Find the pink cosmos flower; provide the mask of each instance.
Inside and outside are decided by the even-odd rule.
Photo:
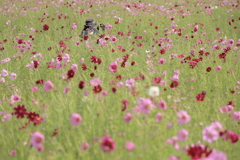
[[[6,20],[6,25],[8,25],[12,22],[9,20],[7,22]]]
[[[194,78],[190,78],[190,81],[194,81]]]
[[[2,72],[2,76],[5,76],[3,77],[8,76],[8,71],[3,69]]]
[[[107,24],[105,28],[109,30],[112,28],[112,25],[108,24],[108,26]]]
[[[157,113],[156,115],[155,122],[157,123],[162,120],[163,114],[161,113]]]
[[[33,132],[30,139],[31,145],[36,148],[37,148],[42,145],[42,144],[44,141],[44,135],[41,133],[37,131],[35,132]]]
[[[219,134],[218,131],[217,131],[211,126],[207,126],[207,128],[206,126],[202,132],[202,136],[203,140],[209,143],[210,143],[217,140],[219,138]]]
[[[130,113],[126,113],[124,117],[125,122],[129,123],[130,122],[132,118],[132,114]]]
[[[79,46],[80,42],[81,41],[78,41],[74,44],[77,46]]]
[[[109,70],[113,73],[115,73],[116,72],[118,68],[118,64],[116,60],[115,62],[111,63],[109,67]]]
[[[230,113],[234,111],[234,107],[231,105],[226,105],[228,106],[223,106],[220,108],[220,112],[223,113]]]
[[[155,107],[151,100],[148,98],[138,98],[138,102],[140,111],[142,113],[146,113],[146,114],[150,113],[151,110]]]
[[[219,132],[222,131],[223,127],[222,129],[222,124],[219,122],[212,122],[210,126],[214,129]]]
[[[106,135],[106,136],[102,138],[100,144],[102,151],[106,153],[107,152],[111,152],[115,150],[115,142],[111,139],[110,135]]]
[[[38,88],[37,86],[33,86],[31,89],[32,92],[37,92]]]
[[[84,63],[84,58],[81,58],[80,61],[80,63]]]
[[[216,71],[219,71],[223,68],[221,66],[217,66],[216,69]]]
[[[172,156],[171,156],[167,159],[170,160],[179,160],[178,157]]]
[[[82,121],[82,119],[81,115],[77,113],[73,113],[70,118],[70,120],[71,124],[75,126],[79,125]]]
[[[173,139],[167,139],[166,143],[167,141],[167,144],[171,144],[175,146],[173,147],[177,150],[180,148],[178,142],[178,137],[174,136],[174,137],[171,138]]]
[[[77,72],[78,70],[78,65],[77,64],[73,64],[72,63],[71,68],[74,72]]]
[[[101,79],[97,78],[93,78],[95,79],[90,80],[90,84],[93,86],[97,86],[100,85],[101,81]]]
[[[123,82],[119,82],[117,85],[117,87],[121,87],[125,84]]]
[[[232,114],[232,119],[236,121],[239,121],[240,119],[240,111],[237,111]]]
[[[69,86],[65,86],[63,90],[63,92],[67,94],[69,92],[70,88]]]
[[[125,85],[131,88],[134,88],[135,86],[134,79],[130,78],[131,79],[127,79],[125,83]]]
[[[16,79],[17,75],[15,73],[11,73],[10,76],[11,79],[14,80]]]
[[[54,88],[54,84],[49,80],[45,82],[43,87],[44,87],[45,92],[49,92],[50,91]]]
[[[81,144],[80,148],[82,151],[86,151],[90,148],[90,144],[86,142],[85,142]]]
[[[20,102],[21,100],[20,96],[18,94],[14,94],[10,97],[11,103],[12,104],[16,102]]]
[[[5,79],[4,78],[0,78],[0,83],[5,83]]]
[[[104,92],[103,90],[101,94],[103,95],[101,96],[105,96],[108,95],[108,91],[104,90]]]
[[[178,133],[178,140],[180,141],[184,141],[188,139],[189,132],[185,129],[181,129]]]
[[[127,143],[126,141],[125,148],[130,151],[134,149],[135,149],[135,145],[134,142],[128,141]]]
[[[164,64],[165,63],[165,59],[164,58],[160,58],[158,61],[158,64]]]
[[[227,157],[225,153],[223,152],[221,152],[213,150],[208,157],[204,157],[199,159],[200,160],[227,160]]]
[[[164,100],[160,100],[157,105],[158,108],[164,110],[168,109],[167,108],[167,105],[165,101]]]
[[[177,115],[178,119],[177,117],[178,122],[182,125],[188,123],[191,119],[192,118],[188,115],[187,111],[182,110],[178,112]]]
[[[10,155],[15,155],[16,154],[16,150],[11,150]]]
[[[3,116],[2,121],[3,122],[7,122],[10,118],[11,120],[12,114],[5,113]]]

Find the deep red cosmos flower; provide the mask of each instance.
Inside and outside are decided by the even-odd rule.
[[[23,118],[25,117],[23,116],[28,114],[26,108],[25,110],[25,106],[24,105],[20,106],[22,105],[18,105],[17,107],[14,107],[15,112],[13,113],[12,114],[12,115],[16,115],[18,119],[19,118]]]
[[[36,81],[36,84],[44,84],[44,80],[43,79],[39,79],[41,80]]]
[[[192,147],[191,145],[187,151],[187,155],[189,155],[192,159],[193,160],[197,160],[204,157],[208,157],[212,152],[212,150],[210,150],[209,151],[208,146],[203,147],[199,145],[193,145]]]
[[[87,65],[86,64],[82,64],[82,68],[83,70],[87,70]]]
[[[198,94],[196,97],[196,101],[200,102],[203,101],[204,101],[205,96],[201,94]]]
[[[171,84],[170,83],[170,88],[171,88],[175,89],[179,84],[180,83],[176,80],[173,80]]]
[[[85,85],[85,82],[84,81],[80,81],[79,84],[79,89],[83,89]]]
[[[99,84],[98,86],[94,86],[94,90],[93,88],[94,93],[100,93],[102,90],[102,88]]]
[[[45,24],[44,26],[43,24],[43,30],[46,31],[49,29],[49,25]]]
[[[224,140],[230,140],[232,144],[233,143],[236,143],[239,139],[239,138],[238,134],[230,130],[226,130],[219,133],[219,134],[223,139]]]
[[[34,112],[30,112],[30,114],[29,112],[27,117],[29,120],[30,121],[34,122],[34,120],[38,117],[40,117],[39,114],[38,114]]]
[[[211,70],[211,67],[209,67],[205,70],[208,72],[212,71]]]
[[[123,106],[121,111],[125,111],[127,108],[129,104],[130,103],[126,100],[122,100],[122,102]]]
[[[71,78],[73,78],[75,74],[75,73],[71,68],[70,71],[69,69],[67,75],[69,80],[70,77]]]

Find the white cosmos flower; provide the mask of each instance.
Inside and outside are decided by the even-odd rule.
[[[156,97],[160,95],[159,87],[155,86],[151,86],[149,89],[149,96],[154,97]]]
[[[147,53],[148,53],[151,51],[149,50],[144,51]]]

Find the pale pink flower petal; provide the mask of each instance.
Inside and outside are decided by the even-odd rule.
[[[79,125],[82,121],[82,119],[81,115],[77,113],[73,113],[70,118],[70,120],[71,124],[75,126]]]

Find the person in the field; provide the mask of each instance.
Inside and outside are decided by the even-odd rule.
[[[100,24],[97,28],[97,29],[93,27],[97,25],[97,21],[96,23],[93,19],[88,19],[84,22],[87,24],[85,24],[80,36],[83,37],[84,37],[90,34],[97,34],[99,33],[99,29],[102,28],[102,31],[105,31],[105,26],[104,24]]]

